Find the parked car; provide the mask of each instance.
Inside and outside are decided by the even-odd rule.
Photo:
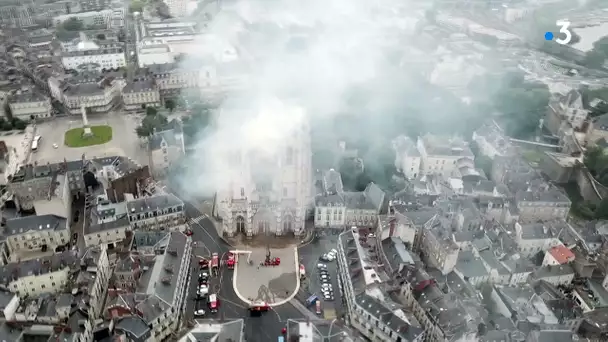
[[[318,269],[321,270],[325,270],[327,269],[327,265],[323,263],[318,263],[317,266]]]
[[[205,315],[205,311],[201,309],[197,309],[199,310],[194,310],[194,316],[197,317],[203,316]]]

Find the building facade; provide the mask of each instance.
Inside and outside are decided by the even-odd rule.
[[[155,230],[178,231],[185,231],[187,225],[184,206],[184,202],[172,194],[160,194],[150,197],[145,197],[132,200],[127,202],[127,212],[129,219],[130,225],[133,230]]]
[[[32,92],[24,92],[26,93],[16,94],[11,97],[9,101],[9,106],[13,118],[17,118],[28,121],[31,119],[48,118],[51,116],[52,108],[51,103],[49,98],[43,95]]]
[[[289,233],[299,235],[304,232],[305,217],[312,204],[312,183],[311,160],[310,128],[307,122],[302,121],[289,135],[290,137],[278,151],[266,154],[261,151],[231,151],[227,153],[230,160],[241,173],[229,176],[232,180],[229,187],[218,192],[214,214],[222,218],[224,233],[231,236],[241,233],[250,236],[261,234],[283,235]],[[281,104],[276,110],[292,111],[294,120],[304,117],[300,109],[286,108]],[[256,172],[256,166],[266,165],[267,172]]]
[[[113,42],[95,43],[82,37],[76,48],[71,51],[66,51],[62,53],[62,64],[66,70],[75,70],[80,71],[85,70],[89,71],[92,70],[101,71],[125,67],[127,63],[124,45],[119,43]]]
[[[160,132],[155,132],[149,137],[148,144],[148,150],[151,170],[154,177],[157,178],[161,178],[167,175],[170,170],[172,165],[177,165],[175,164],[185,157],[185,151],[184,138],[181,123],[174,119],[168,128]]]
[[[123,102],[125,110],[142,110],[146,107],[152,106],[153,107],[159,107],[161,104],[161,99],[159,91],[153,79],[148,80],[145,80],[130,82],[123,88],[122,95]]]

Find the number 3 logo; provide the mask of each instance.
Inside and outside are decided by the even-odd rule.
[[[560,31],[558,32],[565,34],[565,39],[557,38],[555,41],[559,44],[563,45],[567,45],[571,41],[572,37],[571,31],[569,30],[570,22],[566,21],[561,21],[561,20],[556,22],[556,25],[560,27]]]

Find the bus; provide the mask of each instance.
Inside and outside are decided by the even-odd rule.
[[[34,139],[31,146],[31,151],[33,152],[37,152],[38,148],[38,141]]]
[[[216,294],[210,294],[208,300],[210,312],[215,313],[218,311],[219,303]]]

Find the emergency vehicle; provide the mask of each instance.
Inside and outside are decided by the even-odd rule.
[[[234,269],[235,265],[235,255],[233,253],[229,253],[228,256],[226,264],[229,270],[230,269]]]
[[[211,271],[213,275],[214,271],[216,275],[218,274],[219,262],[219,258],[218,253],[214,253],[212,254],[211,267]]]
[[[218,311],[219,305],[219,301],[216,294],[211,294],[210,296],[209,294],[208,303],[210,312],[215,313]]]

